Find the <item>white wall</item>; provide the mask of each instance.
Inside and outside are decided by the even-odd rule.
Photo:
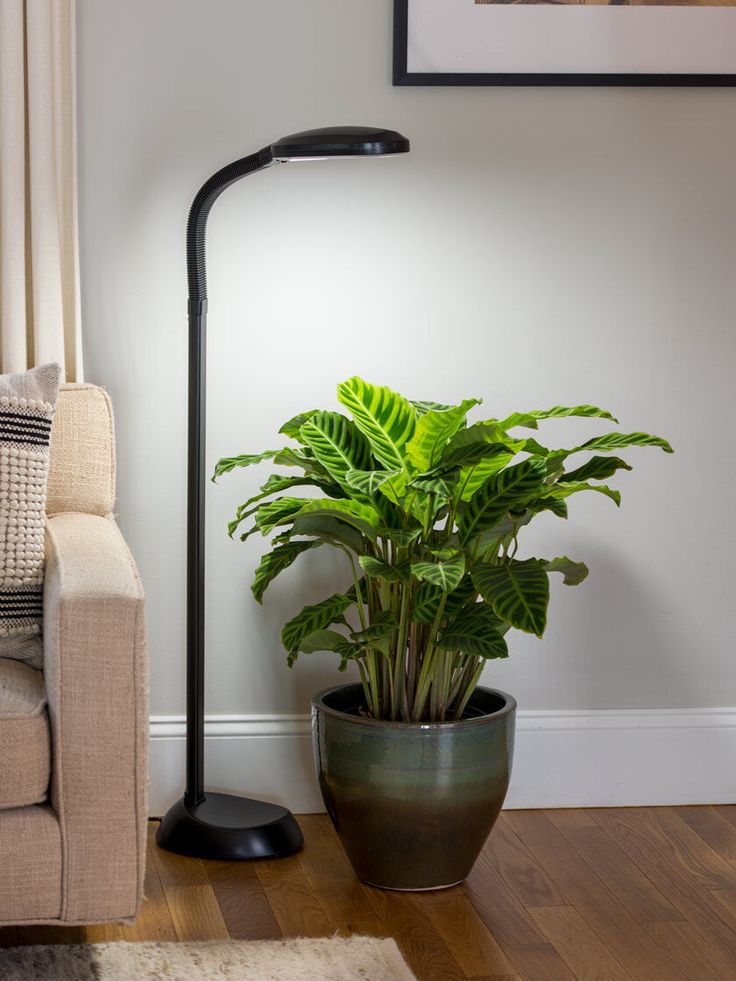
[[[235,186],[215,207],[210,222],[209,458],[271,447],[280,423],[298,410],[334,404],[334,385],[355,372],[416,397],[449,401],[480,394],[488,415],[564,402],[593,401],[616,410],[624,430],[640,428],[670,437],[677,455],[634,449],[635,472],[621,476],[622,511],[597,494],[574,498],[569,522],[543,518],[527,537],[527,548],[586,560],[591,578],[575,590],[556,585],[546,638],[513,637],[509,661],[490,665],[485,681],[515,693],[523,709],[652,709],[736,706],[732,613],[736,564],[733,506],[736,460],[732,430],[736,235],[736,105],[732,89],[393,88],[390,83],[391,13],[389,0],[250,0],[79,0],[79,90],[82,277],[87,376],[110,390],[118,416],[120,520],[140,565],[149,598],[153,714],[178,716],[184,708],[184,640],[186,291],[183,236],[187,207],[196,188],[216,168],[291,131],[342,122],[387,125],[411,136],[412,154],[395,160],[280,167]],[[259,608],[247,588],[261,541],[245,546],[228,541],[224,526],[236,504],[252,492],[264,470],[226,478],[208,494],[208,711],[228,715],[305,713],[311,692],[336,680],[331,658],[316,656],[289,673],[277,642],[282,620],[343,580],[338,561],[317,552],[276,582]],[[548,423],[549,441],[560,444],[597,426]]]

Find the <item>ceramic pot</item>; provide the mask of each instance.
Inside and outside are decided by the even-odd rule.
[[[513,754],[516,703],[512,695],[478,686],[461,721],[417,724],[373,720],[360,715],[364,701],[360,684],[329,688],[319,693],[312,702],[313,738],[317,773],[325,805],[355,872],[362,881],[385,889],[424,890],[453,886],[467,877],[501,809],[507,790]]]

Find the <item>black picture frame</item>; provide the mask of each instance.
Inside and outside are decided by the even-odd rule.
[[[668,74],[554,73],[411,73],[407,69],[408,23],[408,0],[394,0],[393,61],[393,86],[400,86],[634,86],[657,87],[736,87],[736,74]]]

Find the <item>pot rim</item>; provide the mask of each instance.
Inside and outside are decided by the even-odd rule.
[[[465,727],[475,725],[481,725],[496,721],[515,712],[517,705],[516,699],[511,695],[501,690],[479,685],[474,690],[480,690],[502,698],[505,704],[497,711],[466,719],[443,722],[405,722],[390,720],[377,720],[354,715],[332,708],[324,703],[324,698],[333,692],[346,688],[355,687],[361,689],[361,684],[357,683],[330,686],[313,695],[312,704],[313,713],[317,711],[326,715],[354,724],[372,727],[386,727],[405,730],[431,731]]]

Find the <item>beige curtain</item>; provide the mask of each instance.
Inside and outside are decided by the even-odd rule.
[[[62,365],[67,381],[81,380],[81,361],[77,220],[75,80],[75,0],[0,0],[0,370],[7,372],[54,361]]]

